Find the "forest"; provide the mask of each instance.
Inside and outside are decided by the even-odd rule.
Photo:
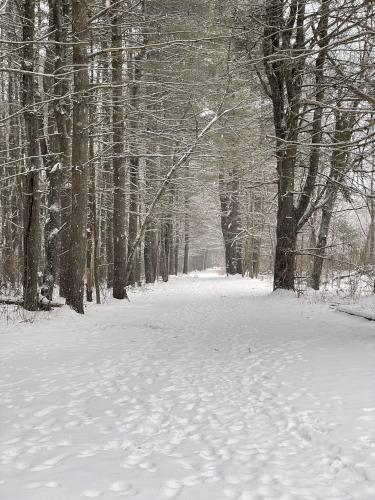
[[[366,290],[373,289],[375,232],[374,179],[374,7],[371,1],[343,0],[306,1],[296,0],[166,0],[162,2],[127,0],[2,0],[0,7],[1,102],[0,107],[0,286],[3,301],[19,301],[27,311],[49,306],[54,295],[62,297],[80,314],[84,311],[84,300],[100,302],[103,292],[110,289],[115,299],[127,298],[127,288],[197,269],[225,265],[226,273],[255,277],[261,274],[273,275],[274,289],[318,289],[323,286],[339,287],[342,279],[351,278],[351,283],[365,282]]]
[[[375,500],[375,2],[369,0],[0,0],[0,500],[276,500]]]

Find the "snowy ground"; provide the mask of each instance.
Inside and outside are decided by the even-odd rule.
[[[260,281],[200,274],[198,278],[179,278],[144,293],[133,294],[131,304],[115,302],[89,308],[86,317],[81,317],[64,308],[33,324],[1,325],[0,346],[0,500],[78,500],[87,498],[153,500],[176,498],[180,500],[303,500],[375,500],[375,323],[330,310],[327,305],[310,304],[286,294],[269,295],[267,287]]]

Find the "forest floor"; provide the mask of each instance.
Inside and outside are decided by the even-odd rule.
[[[109,301],[105,305],[88,307],[84,318],[65,308],[42,314],[35,323],[1,324],[0,348],[0,494],[2,500],[82,500],[86,498],[150,500],[176,499],[181,500],[347,500],[374,500],[375,494],[375,323],[330,310],[327,304],[314,304],[286,293],[272,293],[263,281],[223,277],[213,273],[201,273],[196,277],[182,277],[131,295],[131,303]]]

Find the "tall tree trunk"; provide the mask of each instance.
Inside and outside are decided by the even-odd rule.
[[[71,198],[69,193],[71,156],[70,129],[71,129],[69,104],[67,102],[67,97],[70,90],[68,77],[61,75],[64,73],[69,62],[68,49],[64,43],[67,38],[67,27],[69,10],[69,6],[66,0],[49,0],[49,5],[52,21],[54,38],[57,43],[55,47],[54,70],[55,75],[53,89],[54,97],[53,108],[58,138],[57,138],[60,168],[56,175],[60,179],[55,179],[58,187],[60,199],[58,203],[58,207],[60,212],[60,228],[59,232],[60,240],[59,271],[59,277],[60,295],[66,297],[69,285],[70,255],[70,222],[69,218]]]
[[[61,170],[59,160],[59,144],[54,113],[49,113],[53,110],[53,106],[48,103],[42,106],[38,116],[39,122],[39,129],[41,132],[39,140],[42,159],[48,184],[47,205],[47,216],[44,228],[45,260],[45,265],[43,275],[42,295],[47,297],[50,302],[53,298],[53,292],[58,270],[59,235],[60,225],[60,204]],[[54,79],[50,77],[43,77],[43,87],[39,89],[37,102],[40,103],[53,93]],[[55,53],[53,45],[47,45],[46,58],[44,68],[44,72],[51,75],[55,69],[53,63],[55,57]],[[53,34],[55,30],[53,8],[49,11],[49,40],[55,40]]]
[[[184,233],[184,249],[183,270],[183,274],[188,274],[189,272],[189,257],[190,235],[190,225],[189,208],[189,204],[187,195],[185,195],[185,210]]]
[[[161,275],[164,282],[167,282],[169,277],[169,267],[170,251],[171,229],[171,224],[169,220],[162,222],[161,229],[161,246],[160,261]]]
[[[328,234],[332,217],[332,213],[334,208],[337,196],[337,191],[333,190],[323,209],[319,229],[314,257],[310,281],[310,287],[318,291],[320,287],[321,276],[325,254]]]
[[[130,190],[129,211],[128,234],[128,256],[131,252],[136,240],[138,231],[138,175],[139,157],[131,155],[130,160]],[[129,263],[127,277],[127,284],[132,285],[136,283],[136,279],[137,254],[135,250],[133,261]]]
[[[94,248],[93,269],[94,283],[95,287],[96,301],[97,305],[101,303],[100,289],[99,274],[100,251],[99,225],[97,212],[96,179],[96,170],[93,165],[90,174],[90,188],[92,195],[91,201],[92,203],[92,224],[93,238]]]
[[[139,277],[140,262],[139,255],[139,249],[135,247],[140,244],[141,240],[137,241],[139,221],[139,198],[138,194],[139,184],[139,139],[137,135],[140,105],[140,83],[142,75],[142,62],[146,57],[146,50],[143,48],[136,54],[129,56],[128,65],[131,70],[131,76],[132,80],[130,86],[129,113],[130,117],[128,122],[129,130],[130,158],[129,178],[130,184],[129,216],[128,229],[128,257],[127,284],[132,284],[136,283]],[[146,6],[145,0],[139,1],[140,13],[144,17]],[[138,41],[144,44],[147,44],[147,36],[143,33]]]
[[[94,271],[95,240],[94,231],[96,214],[94,211],[96,208],[95,197],[96,199],[95,184],[95,164],[93,160],[95,155],[94,144],[92,133],[91,132],[89,139],[89,148],[90,166],[88,182],[88,214],[87,227],[86,258],[86,299],[89,303],[93,301]],[[92,124],[94,118],[90,108],[89,116],[90,118],[90,124]],[[94,80],[93,75],[93,71],[91,71],[90,80],[92,85]]]
[[[93,241],[92,226],[91,221],[89,221],[87,230],[86,245],[86,298],[87,302],[93,302]]]
[[[277,214],[276,237],[275,263],[274,270],[274,289],[289,289],[294,290],[295,265],[295,253],[297,238],[297,234],[294,205],[293,201],[294,179],[294,157],[292,161],[286,161],[280,160],[278,188],[278,209]]]
[[[71,280],[68,297],[68,302],[75,311],[84,314],[84,282],[86,255],[86,240],[88,192],[89,137],[88,130],[89,123],[88,114],[88,97],[89,81],[87,52],[88,40],[87,24],[88,20],[88,8],[86,3],[79,0],[72,0],[72,21],[73,41],[76,42],[73,46],[74,88],[72,149],[72,200],[71,223],[71,251],[70,268]]]
[[[111,210],[107,210],[105,214],[106,220],[104,235],[106,256],[107,274],[106,272],[107,288],[113,288],[113,271],[114,267],[113,262],[113,214]],[[112,202],[113,207],[113,198],[111,198]]]
[[[157,253],[156,229],[154,223],[154,219],[150,218],[147,223],[147,228],[145,232],[144,247],[144,257],[145,275],[145,279],[146,283],[152,283],[156,281],[156,276],[157,258],[154,257]]]
[[[61,172],[59,167],[56,163],[55,165],[50,165],[46,172],[49,188],[47,200],[48,208],[48,217],[45,226],[45,243],[46,265],[44,275],[44,284],[47,288],[47,298],[51,301],[53,297],[53,293],[58,267],[59,238],[58,237],[60,225],[60,198]]]
[[[125,232],[126,220],[126,203],[125,190],[126,170],[124,160],[124,134],[123,93],[122,88],[123,78],[122,74],[123,60],[122,51],[117,51],[112,54],[112,94],[113,116],[112,120],[113,140],[113,157],[112,161],[114,194],[113,199],[113,297],[117,299],[123,299],[127,297],[126,288],[126,236]],[[120,10],[113,7],[112,14],[112,47],[122,47],[122,42],[120,19]],[[112,5],[118,4],[117,0],[112,0]]]
[[[242,274],[242,248],[238,239],[240,230],[239,203],[239,185],[238,168],[233,168],[228,174],[228,178],[225,180],[224,172],[220,172],[219,177],[219,193],[221,212],[221,225],[224,243],[225,253],[226,272],[229,276],[237,273]]]
[[[174,255],[174,273],[177,277],[178,274],[179,260],[179,234],[177,222],[176,220],[175,234],[175,238]]]
[[[34,38],[35,10],[35,0],[25,0],[24,5],[23,32],[23,41],[26,42],[23,49],[23,67],[24,71],[22,85],[22,99],[25,127],[27,171],[24,175],[23,192],[23,250],[24,254],[23,269],[23,305],[26,310],[35,311],[38,307],[38,270],[40,246],[40,224],[39,215],[40,207],[39,178],[40,158],[38,142],[38,120],[35,108],[35,83],[33,74],[34,68],[34,46],[32,42]]]

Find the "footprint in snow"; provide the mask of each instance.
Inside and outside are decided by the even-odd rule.
[[[111,483],[109,487],[109,490],[113,492],[120,492],[127,493],[131,491],[132,489],[132,485],[124,482],[122,481],[116,481],[112,483]]]
[[[223,495],[224,493],[225,498],[236,500],[240,498],[239,493],[237,490],[229,488],[227,488],[223,490]]]
[[[225,481],[229,484],[234,484],[232,485],[240,484],[241,480],[239,477],[232,475],[229,475],[225,476]]]
[[[54,457],[53,457],[43,462],[42,464],[32,467],[31,470],[32,471],[36,472],[49,469],[55,466],[68,456],[64,453]]]
[[[98,453],[98,450],[96,449],[88,449],[86,450],[82,450],[77,456],[77,458],[86,458],[94,456]]]
[[[365,415],[358,417],[358,420],[366,422],[374,422],[375,420],[375,414],[369,414]]]
[[[194,486],[198,484],[202,483],[202,479],[200,476],[196,475],[190,475],[192,476],[188,476],[183,479],[182,484],[185,486]]]
[[[55,488],[59,486],[59,483],[55,481],[50,481],[46,483],[45,482],[45,486],[49,488]]]
[[[97,490],[93,489],[88,489],[90,490],[86,490],[83,492],[83,496],[87,498],[96,498],[100,496],[101,494],[101,492]]]
[[[26,470],[31,466],[28,463],[24,462],[19,462],[15,464],[15,468],[18,470]]]
[[[34,413],[33,416],[37,417],[38,418],[43,417],[48,415],[53,411],[55,410],[55,407],[48,407]]]
[[[165,498],[176,498],[179,494],[181,490],[181,485],[178,481],[174,480],[168,480],[165,485],[163,492]]]
[[[37,489],[43,486],[43,483],[37,482],[30,482],[32,483],[28,483],[24,486],[28,489]]]

